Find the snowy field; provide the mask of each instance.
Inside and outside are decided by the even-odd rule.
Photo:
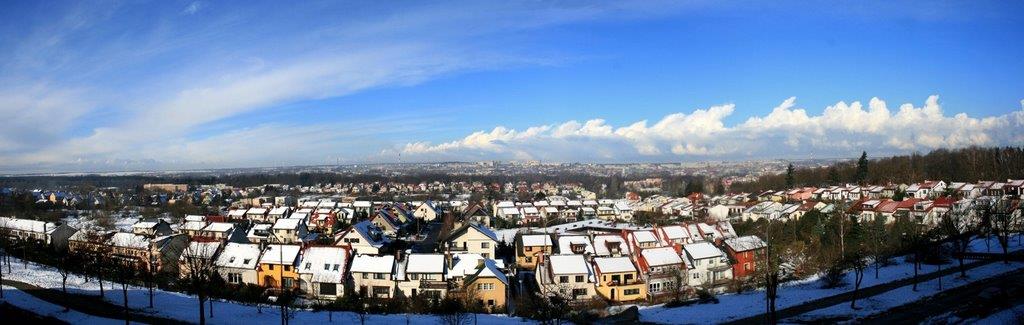
[[[718,296],[719,303],[667,308],[660,305],[650,306],[640,306],[640,320],[649,322],[669,324],[696,324],[719,323],[758,315],[763,313],[765,309],[764,292],[759,290],[738,294],[725,294]],[[845,275],[847,285],[829,289],[822,288],[822,284],[816,277],[780,285],[776,308],[781,309],[801,304],[810,301],[851,291],[854,275],[852,271]],[[868,287],[913,277],[913,264],[905,262],[903,257],[892,259],[896,264],[880,268],[878,280],[874,276],[874,265],[865,270],[862,287]],[[984,239],[976,239],[971,244],[970,251],[981,252],[999,252],[1000,248],[994,238],[988,247]],[[923,275],[939,270],[936,266],[924,265],[919,274]],[[982,268],[968,269],[968,275],[975,279],[982,277],[981,273],[974,274]],[[1024,246],[1018,245],[1018,241],[1015,239],[1011,241],[1011,251],[1021,250]],[[943,265],[943,269],[954,267],[956,263]],[[1018,263],[1010,266],[1019,267]],[[911,299],[903,302],[910,303]]]
[[[858,300],[857,305],[859,309],[851,309],[849,303],[844,303],[810,312],[786,321],[798,320],[803,321],[841,316],[857,318],[862,318],[880,313],[886,310],[926,298],[940,293],[937,278],[919,284],[916,293],[911,286],[905,286],[866,299]],[[998,262],[968,270],[966,279],[959,278],[959,273],[950,274],[942,277],[943,290],[947,290],[969,284],[987,278],[1019,270],[1024,267],[1024,263],[1014,262],[1007,264]]]

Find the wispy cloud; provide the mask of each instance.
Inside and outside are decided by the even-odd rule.
[[[943,113],[937,96],[930,96],[921,107],[903,103],[894,113],[880,98],[872,98],[866,107],[860,102],[840,102],[827,108],[819,115],[808,114],[806,110],[796,107],[796,98],[788,98],[765,116],[754,116],[737,125],[727,126],[723,120],[735,112],[736,106],[728,104],[682,113],[669,114],[650,126],[646,120],[623,126],[613,127],[600,118],[584,122],[570,121],[559,124],[541,125],[519,130],[499,126],[489,131],[477,131],[463,138],[444,143],[413,142],[396,149],[382,151],[381,156],[397,154],[424,161],[457,159],[461,157],[476,159],[537,159],[553,161],[661,161],[812,156],[829,157],[848,155],[865,150],[877,153],[889,153],[973,146],[1024,145],[1024,100],[1021,110],[998,116],[972,117],[962,113],[949,116]]]
[[[187,15],[192,15],[196,13],[202,9],[205,5],[203,2],[199,1],[195,1],[190,3],[183,9],[182,13],[186,14]]]

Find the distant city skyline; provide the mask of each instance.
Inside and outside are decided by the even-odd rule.
[[[128,3],[12,2],[0,5],[0,116],[0,173],[39,172],[86,172],[446,161],[535,160],[550,162],[661,162],[852,157],[867,150],[873,157],[969,146],[1024,146],[1024,61],[1024,14],[1023,3],[994,1],[954,2],[704,2],[478,2],[375,4],[313,4],[299,7],[275,2],[145,1]]]

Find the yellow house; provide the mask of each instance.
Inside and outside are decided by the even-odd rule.
[[[533,270],[536,268],[538,262],[542,255],[548,255],[552,254],[553,244],[550,236],[542,234],[534,234],[530,235],[522,235],[516,240],[517,250],[516,263],[518,268],[522,269]]]
[[[497,266],[493,260],[487,259],[482,259],[475,273],[465,277],[463,288],[463,293],[467,295],[467,298],[479,303],[489,312],[504,312],[507,300],[507,293],[508,279]]]
[[[258,284],[265,287],[270,288],[297,289],[299,286],[299,276],[296,269],[300,247],[299,245],[268,245],[259,262],[257,273]]]
[[[597,287],[597,293],[610,302],[625,302],[645,299],[647,292],[647,287],[642,279],[636,267],[630,259],[631,258],[624,257],[595,257],[593,261],[594,265],[594,270],[598,280]]]

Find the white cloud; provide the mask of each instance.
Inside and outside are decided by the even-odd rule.
[[[809,115],[805,109],[796,108],[796,98],[788,98],[765,116],[754,116],[734,126],[726,126],[723,121],[735,111],[734,105],[721,105],[686,113],[669,114],[653,125],[641,121],[615,128],[599,118],[582,124],[576,121],[532,127],[523,132],[499,126],[490,132],[478,131],[462,139],[436,145],[423,142],[411,143],[400,149],[403,154],[424,160],[443,160],[464,157],[482,157],[486,159],[513,159],[520,157],[560,161],[602,161],[669,160],[715,158],[760,158],[815,155],[825,157],[847,155],[864,150],[881,154],[933,149],[999,145],[1021,145],[1024,139],[1024,102],[1021,110],[1004,115],[985,117],[971,117],[966,114],[944,115],[937,96],[930,96],[921,108],[905,103],[893,114],[882,99],[871,98],[866,109],[859,101],[850,103],[840,102],[827,108],[819,115]]]

